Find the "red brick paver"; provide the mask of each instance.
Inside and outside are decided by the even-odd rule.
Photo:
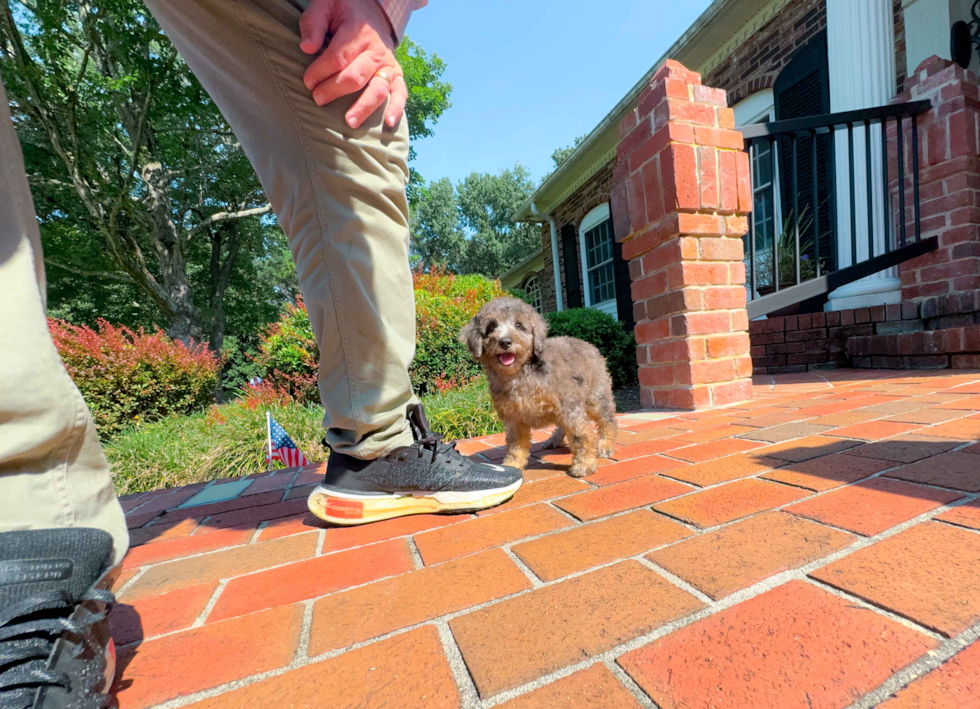
[[[567,477],[568,452],[539,450],[549,431],[534,431],[535,456],[513,501],[477,515],[415,516],[352,528],[326,527],[305,510],[305,497],[322,476],[323,464],[248,477],[251,484],[235,499],[177,510],[207,484],[128,496],[124,501],[134,544],[113,587],[121,600],[110,619],[119,654],[116,685],[120,707],[194,706],[207,709],[278,706],[342,709],[373,706],[475,709],[491,704],[511,709],[677,707],[836,707],[864,701],[887,680],[895,696],[887,706],[969,707],[977,695],[979,643],[960,649],[980,628],[980,389],[980,372],[837,371],[757,378],[754,399],[731,408],[655,418],[644,412],[622,418],[615,451],[589,479]],[[461,442],[461,450],[500,460],[502,435]],[[932,650],[944,636],[943,656],[959,653],[937,668]]]
[[[879,705],[879,709],[980,709],[980,642],[967,648],[928,674],[916,680],[896,694],[895,697]]]
[[[858,551],[814,572],[813,577],[847,591],[946,635],[954,635],[980,620],[980,535],[961,528],[930,522],[911,529]]]
[[[905,521],[960,498],[962,493],[945,491],[884,478],[877,478],[833,491],[821,496],[788,507],[787,511],[811,519],[869,536],[877,534]]]
[[[698,600],[635,561],[626,561],[480,610],[450,621],[450,626],[481,696],[486,697],[531,681],[563,666],[594,655],[699,609],[702,605]]]
[[[662,709],[708,709],[719,706],[749,709],[764,707],[843,707],[937,644],[931,638],[803,582],[793,581],[670,635],[622,657],[619,662]]]
[[[732,482],[699,492],[655,505],[653,509],[702,528],[711,527],[792,502],[808,495],[808,493],[798,489],[759,479],[746,479]]]

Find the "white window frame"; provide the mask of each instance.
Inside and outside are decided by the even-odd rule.
[[[745,98],[734,106],[735,123],[737,127],[760,123],[767,120],[775,122],[774,95],[773,89],[763,89]],[[780,158],[778,151],[774,154],[772,184],[774,211],[774,238],[778,239],[782,231],[782,223],[783,219],[782,210],[780,184]],[[754,182],[754,171],[753,174],[753,201],[758,190]],[[751,286],[747,276],[745,290],[750,290]],[[750,300],[759,295],[749,293]],[[750,218],[755,219],[753,214]]]
[[[606,202],[589,211],[581,221],[578,229],[580,262],[582,278],[583,301],[586,307],[593,307],[609,314],[614,318],[619,319],[617,300],[615,296],[611,299],[598,303],[593,303],[589,278],[588,258],[585,240],[586,233],[611,218],[610,204]],[[612,260],[604,262],[595,268],[611,263],[615,264],[615,253],[613,253]],[[615,279],[615,265],[613,269]]]
[[[528,289],[528,285],[533,281],[536,287],[536,302],[531,304],[539,314],[543,312],[543,302],[540,277],[540,272],[533,272],[527,276],[522,287],[522,289],[526,296],[530,297],[532,292]]]

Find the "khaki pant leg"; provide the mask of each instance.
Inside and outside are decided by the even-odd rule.
[[[282,0],[147,0],[149,8],[229,122],[256,171],[289,242],[304,297],[320,349],[319,389],[326,414],[327,441],[334,450],[369,459],[413,441],[405,413],[415,401],[408,373],[415,346],[414,298],[408,259],[409,234],[406,196],[408,143],[407,120],[388,130],[379,109],[358,130],[348,128],[343,116],[354,100],[352,96],[322,108],[316,105],[301,79],[311,59],[299,49],[298,22],[305,2]]]
[[[45,317],[45,285],[43,259],[36,219],[20,150],[10,117],[6,95],[0,82],[0,531],[71,527],[98,527],[113,535],[116,561],[121,561],[129,542],[123,512],[113,490],[109,466],[102,452],[94,422],[78,390],[64,368],[48,330]]]

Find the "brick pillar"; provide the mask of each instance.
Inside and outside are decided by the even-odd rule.
[[[976,310],[973,297],[980,284],[980,156],[978,150],[980,123],[980,93],[977,76],[941,58],[934,56],[922,62],[906,83],[906,91],[895,98],[895,102],[927,99],[932,101],[933,109],[919,118],[921,228],[923,237],[939,235],[939,250],[901,264],[902,298],[908,301],[951,301],[940,308],[964,311],[952,301],[969,300],[966,310]],[[907,122],[904,136],[907,244],[914,238],[913,197],[911,175],[912,143]],[[898,234],[897,136],[893,123],[889,128],[889,144],[892,220]]]
[[[659,68],[639,98],[637,107],[621,122],[617,164],[611,196],[614,228],[630,266],[642,405],[686,409],[700,409],[750,399],[752,388],[742,237],[746,232],[752,197],[747,156],[724,91],[702,86],[700,75],[669,59]]]

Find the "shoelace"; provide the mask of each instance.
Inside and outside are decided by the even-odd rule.
[[[418,451],[418,456],[420,459],[424,457],[426,451],[431,451],[431,462],[435,463],[439,455],[442,454],[448,457],[450,463],[458,462],[456,456],[461,455],[455,449],[456,445],[456,441],[445,443],[441,434],[426,432],[426,436],[419,440],[414,444]]]
[[[114,596],[106,590],[91,590],[75,602],[66,591],[50,591],[23,600],[0,613],[0,705],[14,709],[30,707],[33,702],[33,696],[26,699],[26,703],[17,705],[8,704],[2,695],[9,690],[35,689],[44,686],[59,686],[71,692],[71,681],[67,674],[47,669],[44,665],[54,644],[64,632],[84,639],[73,651],[72,657],[78,657],[90,641],[85,627],[95,625],[104,619],[115,602]],[[86,601],[98,601],[106,604],[105,610],[90,615],[82,622],[73,621],[68,617],[60,616],[23,620],[40,612],[66,610],[69,615],[76,605]],[[111,699],[107,693],[98,706],[106,707]],[[4,667],[12,667],[4,672]]]

